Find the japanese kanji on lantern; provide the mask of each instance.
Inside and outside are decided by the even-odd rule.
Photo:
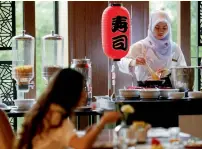
[[[114,60],[119,60],[127,54],[129,49],[131,38],[130,40],[131,34],[131,25],[130,16],[128,10],[120,4],[111,4],[111,6],[107,7],[104,11],[102,15],[102,30],[101,28],[102,34],[102,44],[105,55]]]

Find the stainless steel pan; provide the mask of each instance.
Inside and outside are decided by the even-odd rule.
[[[195,70],[195,68],[202,68],[200,67],[197,66],[193,67],[174,67],[170,69],[171,71],[171,81],[173,88],[178,89],[181,91],[192,91],[194,86]]]

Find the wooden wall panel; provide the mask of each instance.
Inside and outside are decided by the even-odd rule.
[[[85,19],[85,2],[69,2],[68,7],[68,14],[69,20],[68,18],[69,32],[69,40],[70,48],[69,46],[70,54],[71,59],[68,59],[71,61],[72,58],[84,58],[86,54],[85,50],[86,50],[85,44],[86,46],[85,35],[85,30],[86,26]]]
[[[93,95],[105,95],[107,94],[108,72],[108,65],[107,58],[103,52],[101,36],[101,22],[102,14],[103,10],[107,7],[108,3],[106,2],[100,2],[96,1],[98,2],[86,2],[86,50],[88,57],[92,60],[92,64],[93,84]]]
[[[101,17],[104,10],[108,5],[108,2],[99,1],[85,2],[78,2],[68,1],[68,21],[69,29],[68,27],[69,33],[69,59],[71,62],[72,58],[82,58],[86,57],[91,59],[92,63],[93,81],[92,79],[93,85],[93,95],[106,95],[107,93],[108,85],[107,87],[108,81],[108,58],[104,55],[101,42]],[[130,12],[132,7],[132,20],[133,20],[132,24],[133,28],[132,33],[132,43],[145,37],[147,32],[148,18],[149,13],[148,11],[149,6],[149,2],[125,2],[124,0],[123,4]],[[131,81],[131,77],[127,77],[130,76],[119,72],[118,77],[117,88],[121,87]]]
[[[103,10],[107,7],[108,3],[106,2],[76,2],[70,1],[72,2],[68,2],[68,6],[69,12],[68,11],[69,18],[68,23],[69,21],[69,47],[70,57],[69,59],[71,62],[72,58],[82,58],[86,57],[91,59],[92,63],[92,72],[93,76],[92,80],[93,84],[93,95],[102,95],[107,94],[107,72],[108,74],[107,67],[108,67],[107,62],[107,58],[104,54],[102,49],[101,38],[101,18]]]
[[[180,35],[180,45],[186,61],[189,66],[191,65],[191,58],[190,54],[191,56],[190,50],[191,42],[190,44],[191,37],[190,39],[191,28],[190,30],[191,24],[190,25],[191,20],[190,16],[190,11],[187,11],[191,9],[190,1],[181,1],[180,4],[180,29],[179,33],[180,31],[179,37]]]

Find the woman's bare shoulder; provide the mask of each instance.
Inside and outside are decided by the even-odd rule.
[[[4,111],[0,109],[0,119],[4,120],[3,121],[3,123],[5,119],[9,119],[8,118]]]

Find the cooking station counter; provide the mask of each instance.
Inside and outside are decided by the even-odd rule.
[[[143,120],[147,122],[152,124],[153,127],[172,127],[179,126],[179,116],[182,115],[202,115],[202,99],[177,99],[173,100],[128,100],[116,101],[115,104],[117,105],[117,109],[120,106],[124,104],[128,104],[132,105],[135,109],[135,113],[129,116],[128,119],[128,123],[132,123],[132,121],[137,120]]]

